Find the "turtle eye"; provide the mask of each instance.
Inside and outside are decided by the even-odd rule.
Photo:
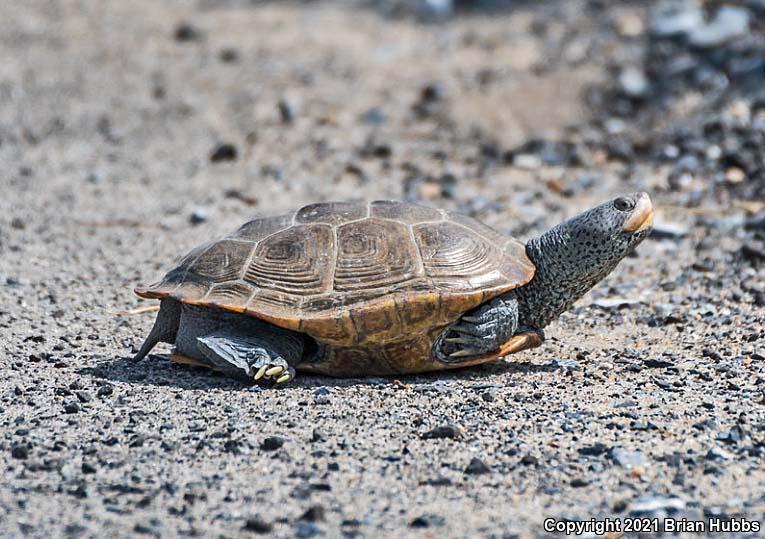
[[[633,200],[623,197],[615,199],[614,206],[617,210],[624,211],[628,211],[634,208],[635,204]]]

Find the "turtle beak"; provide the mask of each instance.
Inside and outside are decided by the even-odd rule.
[[[637,195],[636,205],[627,221],[623,225],[623,231],[630,233],[636,233],[649,228],[653,225],[654,212],[652,204],[647,193],[642,192]]]

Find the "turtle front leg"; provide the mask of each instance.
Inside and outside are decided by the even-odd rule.
[[[261,335],[250,335],[221,330],[197,338],[198,349],[214,365],[223,371],[236,377],[259,381],[272,381],[278,384],[283,384],[295,378],[295,366],[299,361],[303,352],[303,340],[298,336],[289,334]]]
[[[458,322],[447,329],[448,333],[444,337],[441,353],[452,360],[480,355],[497,350],[515,334],[518,328],[518,303],[513,294],[509,293],[494,299],[465,314]]]

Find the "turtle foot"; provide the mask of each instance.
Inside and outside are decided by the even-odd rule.
[[[216,333],[197,338],[199,349],[214,365],[224,371],[262,383],[270,382],[276,385],[282,385],[295,378],[295,371],[288,361],[274,351],[264,346],[254,337],[228,334],[224,333]]]

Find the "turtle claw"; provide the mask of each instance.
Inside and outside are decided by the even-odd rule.
[[[293,377],[295,376],[294,369],[291,369],[291,368],[286,371],[278,378],[275,380],[276,384],[282,384],[290,381],[295,378]]]
[[[265,375],[268,376],[273,376],[281,374],[285,369],[281,366],[273,366],[265,371]]]
[[[465,315],[465,316],[462,317],[462,321],[463,320],[470,323],[478,324],[482,322],[483,320],[479,317]]]
[[[256,380],[260,380],[265,374],[267,369],[267,365],[264,365],[258,370],[254,376],[255,381]]]
[[[479,350],[472,349],[464,349],[458,350],[450,354],[450,357],[456,358],[461,357],[465,357],[477,355],[481,353]]]

